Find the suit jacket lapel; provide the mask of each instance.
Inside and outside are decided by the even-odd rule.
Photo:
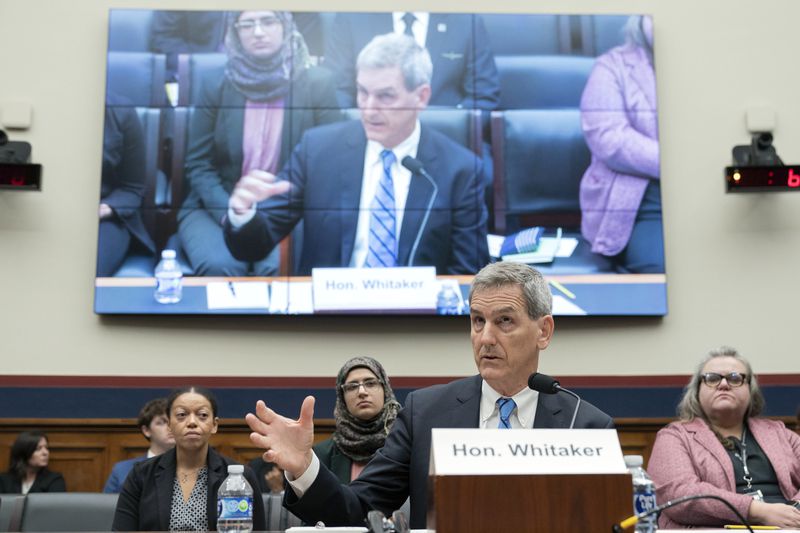
[[[481,385],[482,381],[480,375],[476,375],[464,384],[462,388],[455,396],[455,400],[451,406],[442,412],[444,422],[440,424],[441,427],[460,428],[480,428],[480,411]]]
[[[533,425],[534,428],[568,428],[570,420],[564,409],[564,405],[559,399],[558,395],[549,395],[540,393],[538,397],[536,410]]]
[[[209,447],[207,459],[208,471],[208,488],[207,509],[209,525],[210,530],[216,529],[217,503],[216,492],[215,487],[218,487],[227,475],[227,469],[225,464],[220,455],[214,451],[211,447]]]
[[[398,245],[398,264],[403,265],[408,264],[411,249],[417,236],[433,190],[429,182],[421,175],[413,174],[411,178]],[[422,126],[417,154],[417,158],[436,181],[436,172],[431,170],[436,164],[437,155],[429,140],[428,129]]]
[[[246,102],[243,96],[239,92],[235,90],[231,84],[227,82],[223,84],[223,92],[221,100],[221,106],[218,112],[224,119],[224,125],[226,137],[226,141],[229,147],[231,161],[244,161],[243,148],[244,120]]]
[[[172,499],[174,482],[176,475],[176,453],[174,449],[163,454],[158,462],[155,478],[157,497],[156,496],[158,521],[161,531],[169,531],[170,514]]]
[[[712,456],[725,476],[727,484],[727,489],[735,493],[736,485],[733,467],[727,452],[712,431],[705,422],[699,419],[695,419],[687,424],[687,428],[692,434],[695,441],[700,446],[707,450],[710,456]]]
[[[339,169],[339,175],[331,175],[324,172],[325,179],[334,182],[324,187],[329,189],[332,195],[339,195],[339,212],[341,228],[341,267],[348,267],[353,251],[358,219],[364,168],[364,159],[367,140],[361,123],[354,121],[351,127],[352,131],[346,134],[345,149],[340,151],[330,162],[329,169]]]

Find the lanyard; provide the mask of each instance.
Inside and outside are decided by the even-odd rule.
[[[747,491],[749,492],[752,488],[751,481],[752,483],[752,476],[751,476],[747,465],[746,436],[746,425],[743,429],[741,443],[741,456],[738,451],[734,451],[734,456],[742,462],[743,468],[743,478],[747,485]]]

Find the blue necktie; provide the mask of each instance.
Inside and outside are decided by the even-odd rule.
[[[411,37],[415,37],[414,36],[412,28],[415,21],[417,20],[414,14],[407,12],[401,17],[405,25],[404,34]]]
[[[378,267],[392,267],[397,265],[396,213],[393,183],[391,173],[391,168],[396,159],[394,153],[389,150],[382,150],[381,155],[383,167],[383,173],[378,185],[375,196],[370,206],[371,212],[369,226],[368,251],[365,267],[371,268]]]
[[[511,424],[509,418],[516,407],[515,401],[511,398],[502,397],[497,400],[497,404],[499,409],[499,416],[500,420],[498,426],[499,429],[511,429]]]

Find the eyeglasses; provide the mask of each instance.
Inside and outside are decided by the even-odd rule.
[[[368,392],[372,392],[383,384],[379,380],[372,378],[363,381],[357,382],[350,382],[340,385],[345,395],[346,394],[352,395],[357,393],[362,386]]]
[[[701,375],[702,382],[713,388],[718,388],[723,378],[724,378],[730,387],[735,388],[742,386],[745,382],[749,382],[747,374],[735,372],[731,372],[724,375],[713,372],[709,372]]]
[[[234,26],[237,30],[244,33],[254,32],[257,26],[264,30],[271,29],[282,23],[277,17],[266,16],[258,19],[247,19],[236,22]]]

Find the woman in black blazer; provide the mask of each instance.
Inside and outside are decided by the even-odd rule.
[[[173,450],[136,464],[126,479],[119,497],[112,527],[113,531],[216,531],[217,515],[217,493],[227,474],[227,466],[236,463],[222,456],[209,446],[209,439],[218,429],[217,403],[210,391],[200,387],[190,387],[172,392],[167,404],[169,423],[176,445]],[[266,529],[265,516],[262,497],[255,475],[246,466],[244,475],[253,489],[253,530],[262,531]]]
[[[66,492],[64,477],[59,473],[48,470],[49,456],[49,450],[48,439],[44,433],[37,431],[28,431],[20,434],[12,446],[10,454],[9,469],[7,473],[0,474],[0,493],[20,493],[24,494],[40,492]]]

